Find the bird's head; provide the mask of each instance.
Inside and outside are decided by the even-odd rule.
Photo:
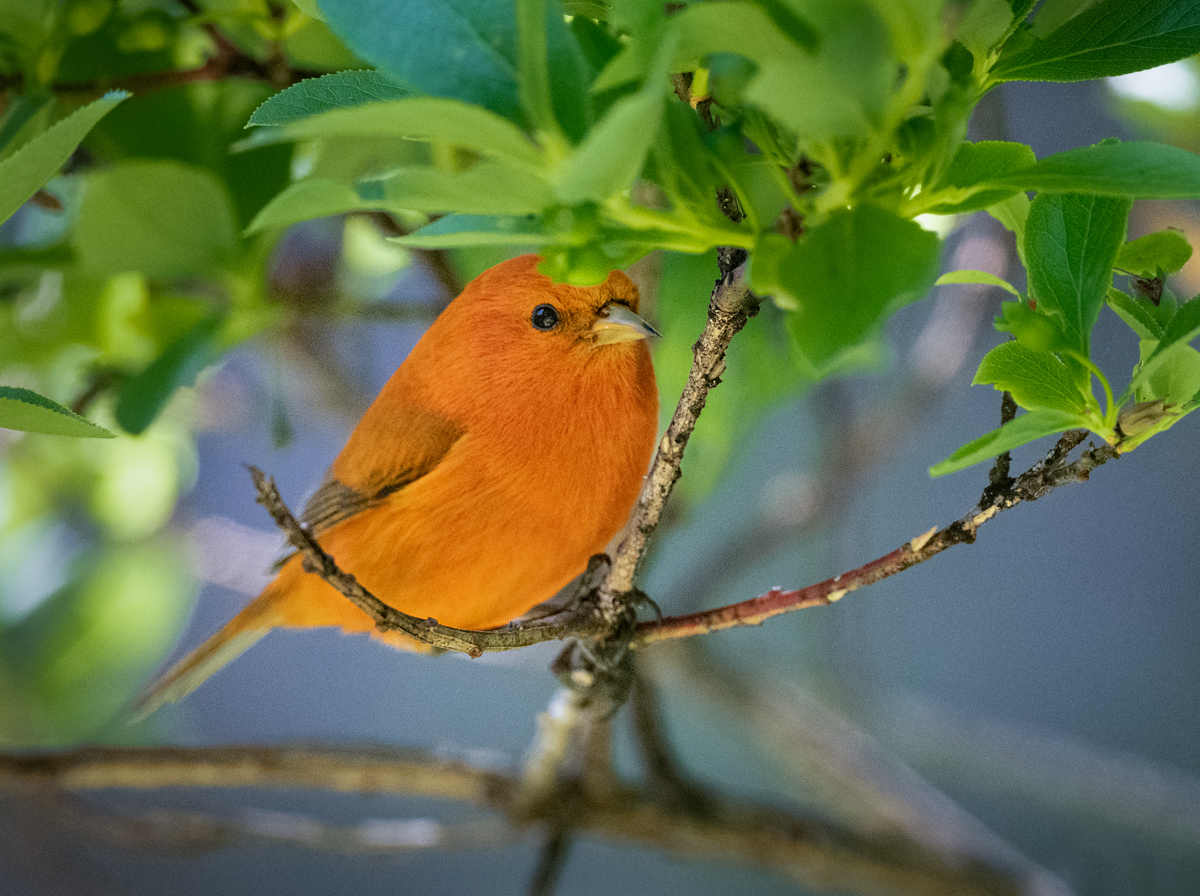
[[[524,255],[497,265],[475,278],[434,323],[413,354],[429,354],[429,363],[420,365],[421,369],[437,370],[436,383],[426,383],[445,396],[445,406],[460,407],[465,415],[484,405],[510,405],[514,416],[529,415],[531,408],[554,408],[575,401],[602,401],[622,395],[654,391],[654,380],[646,338],[658,333],[638,315],[639,292],[627,275],[615,270],[603,283],[588,288],[556,283],[537,271],[538,255]]]
[[[537,270],[538,255],[525,255],[500,264],[479,276],[463,294],[465,300],[471,292],[480,310],[502,321],[507,338],[541,352],[554,352],[575,349],[594,349],[615,344],[638,341],[660,334],[638,315],[639,297],[637,288],[623,272],[613,271],[603,283],[588,288],[555,283]]]

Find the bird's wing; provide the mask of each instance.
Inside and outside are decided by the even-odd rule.
[[[303,509],[301,519],[316,536],[338,523],[382,502],[387,498],[433,470],[463,433],[462,429],[444,417],[431,412],[397,411],[386,422],[386,433],[375,432],[370,439],[357,438],[357,431]]]

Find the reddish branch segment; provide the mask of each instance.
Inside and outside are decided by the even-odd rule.
[[[711,610],[639,624],[632,643],[637,648],[660,641],[693,636],[730,628],[760,624],[770,617],[802,609],[834,603],[848,593],[886,578],[922,562],[956,544],[973,542],[980,527],[999,512],[1022,502],[1036,500],[1063,483],[1086,480],[1094,468],[1119,455],[1117,449],[1107,445],[1086,449],[1074,463],[1066,463],[1067,456],[1087,435],[1085,430],[1066,432],[1042,460],[1016,479],[993,482],[984,493],[979,504],[965,516],[944,528],[917,536],[899,548],[854,570],[801,589],[788,591],[774,589],[759,597]]]
[[[640,624],[633,644],[639,647],[666,640],[687,637],[742,626],[759,625],[774,616],[807,608],[832,604],[848,593],[897,573],[958,542],[947,539],[937,541],[936,548],[927,554],[920,552],[914,553],[908,544],[851,572],[796,590],[773,589],[759,597],[711,610]]]

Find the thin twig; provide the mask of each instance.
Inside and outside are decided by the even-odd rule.
[[[380,630],[397,631],[440,649],[459,651],[476,658],[486,651],[511,650],[586,632],[596,615],[588,611],[587,601],[574,604],[562,612],[527,623],[513,624],[489,631],[463,630],[441,625],[434,619],[422,619],[402,612],[386,604],[358,583],[354,576],[342,571],[331,556],[322,549],[308,529],[301,525],[281,498],[273,480],[251,465],[249,470],[258,495],[257,499],[269,512],[292,546],[301,554],[305,570],[318,575],[372,618]]]
[[[836,602],[850,592],[879,581],[925,561],[953,545],[973,542],[980,527],[999,512],[1025,502],[1036,500],[1064,483],[1086,481],[1093,469],[1119,456],[1117,449],[1108,445],[1089,448],[1073,463],[1066,463],[1066,457],[1088,435],[1083,429],[1065,433],[1044,458],[1012,482],[1008,489],[994,489],[990,484],[980,503],[960,519],[941,529],[919,535],[895,550],[855,569],[799,590],[774,589],[761,596],[724,607],[639,625],[632,647],[642,647],[660,641],[698,635],[729,628],[760,624],[773,616]]]

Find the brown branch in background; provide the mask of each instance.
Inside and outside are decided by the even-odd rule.
[[[757,625],[774,616],[802,609],[834,603],[850,592],[884,579],[920,563],[956,544],[974,542],[978,529],[996,514],[1023,502],[1036,500],[1064,483],[1086,481],[1092,470],[1119,455],[1117,449],[1108,445],[1089,448],[1073,463],[1066,463],[1066,456],[1086,438],[1086,430],[1076,430],[1064,434],[1043,460],[1015,479],[1009,488],[994,490],[990,484],[980,503],[960,519],[939,530],[935,528],[912,539],[897,549],[858,568],[802,589],[789,591],[775,589],[756,598],[715,609],[639,625],[633,646],[640,647],[660,641],[697,635],[740,626]]]
[[[266,61],[258,60],[244,52],[210,21],[202,26],[213,42],[216,51],[201,66],[190,69],[171,69],[139,73],[116,78],[54,83],[49,87],[55,94],[98,95],[110,90],[122,89],[139,94],[197,83],[234,78],[265,81],[278,90],[304,79],[319,76],[325,72],[291,67],[276,49]],[[0,91],[22,88],[25,80],[21,72],[0,77]],[[204,12],[193,3],[181,0],[180,4],[192,15],[200,15]]]
[[[544,843],[539,856],[539,861],[529,886],[529,896],[549,896],[553,894],[570,850],[571,838],[567,832],[557,829],[550,832]]]
[[[273,747],[89,747],[48,754],[0,754],[0,791],[34,800],[62,793],[119,789],[279,787],[437,798],[469,803],[504,814],[518,824],[538,822],[577,837],[586,834],[608,841],[663,851],[675,857],[735,862],[780,873],[806,886],[866,895],[884,892],[916,896],[1001,896],[1031,892],[1031,882],[1017,874],[1007,874],[971,861],[949,861],[917,843],[893,835],[879,836],[857,834],[823,820],[803,818],[775,807],[712,797],[703,807],[657,801],[646,789],[622,784],[607,801],[595,802],[578,790],[565,790],[535,818],[524,815],[521,778],[458,761],[401,751]]]
[[[586,600],[557,614],[530,623],[514,624],[490,631],[463,630],[441,625],[435,619],[422,619],[402,612],[384,603],[357,582],[354,577],[338,568],[333,558],[322,549],[309,531],[301,525],[281,498],[273,480],[251,465],[249,471],[256,488],[258,502],[267,509],[292,546],[301,554],[305,570],[318,575],[373,619],[380,630],[397,631],[440,649],[459,651],[478,658],[484,651],[510,650],[549,640],[555,640],[589,631],[589,622],[595,618]],[[588,570],[596,569],[598,558],[594,558]]]

